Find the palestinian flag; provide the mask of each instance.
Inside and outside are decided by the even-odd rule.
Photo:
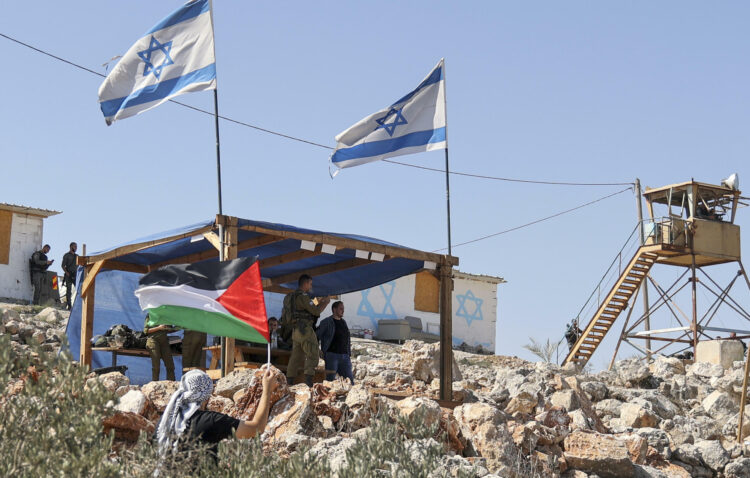
[[[135,293],[142,309],[149,314],[148,326],[166,324],[219,336],[231,337],[252,342],[268,343],[269,335],[260,271],[256,258],[239,258],[230,261],[192,264],[178,264],[165,266],[143,276]]]

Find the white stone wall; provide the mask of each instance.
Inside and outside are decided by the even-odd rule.
[[[0,297],[4,297],[31,301],[33,292],[30,282],[30,275],[28,261],[34,251],[41,247],[43,236],[43,218],[13,212],[11,231],[10,251],[9,264],[0,264]]]
[[[439,334],[439,314],[414,310],[414,299],[416,280],[415,275],[409,275],[368,290],[343,295],[341,299],[345,306],[345,318],[350,328],[364,328],[377,332],[377,321],[383,319],[402,319],[408,315],[421,318],[424,332]],[[497,284],[485,280],[459,277],[454,279],[453,304],[453,343],[458,346],[463,342],[473,346],[481,345],[487,350],[495,351],[495,331],[497,319]],[[269,316],[280,317],[284,295],[274,293],[265,293],[266,309]],[[331,314],[330,305],[320,317],[326,317]]]

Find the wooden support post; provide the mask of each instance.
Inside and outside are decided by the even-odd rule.
[[[235,217],[225,217],[224,232],[225,236],[224,241],[224,260],[231,260],[238,258],[238,227],[237,229],[238,219]],[[235,363],[235,338],[226,337],[224,355],[222,362],[222,366],[224,371],[224,375],[231,373],[234,369]]]
[[[92,276],[88,286],[81,296],[82,302],[81,333],[80,348],[80,357],[79,361],[81,365],[91,367],[92,359],[92,354],[91,339],[93,335],[94,308],[95,288],[95,281]],[[88,279],[92,273],[95,265],[90,265],[85,267],[85,273],[84,277]]]
[[[749,347],[746,357],[746,361],[744,370],[744,374],[741,397],[739,416],[737,438],[738,443],[744,448],[743,442],[744,438],[742,430],[743,424],[745,405],[747,398],[747,394],[748,376],[750,373],[750,349]]]
[[[452,266],[445,260],[440,266],[440,400],[452,400],[452,384],[453,380],[452,373],[452,293],[453,289]]]

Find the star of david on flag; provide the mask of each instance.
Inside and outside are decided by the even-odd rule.
[[[444,61],[442,58],[418,87],[391,105],[363,119],[335,137],[337,144],[330,162],[339,168],[346,168],[396,156],[446,148],[446,114],[444,68]]]
[[[103,82],[99,89],[99,101],[102,112],[108,125],[117,120],[133,116],[156,106],[180,94],[216,88],[216,75],[212,13],[209,0],[192,0],[169,15],[144,34],[122,57]]]

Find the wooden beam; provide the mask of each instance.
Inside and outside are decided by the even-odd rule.
[[[263,282],[263,287],[278,285],[297,280],[301,274],[307,274],[314,278],[315,277],[339,271],[359,267],[374,262],[367,259],[353,258],[326,265],[315,267],[300,271],[262,280]],[[385,257],[384,261],[390,259]]]
[[[440,265],[440,400],[452,400],[452,383],[453,379],[452,374],[452,293],[453,289],[452,268],[450,264],[446,261]]]
[[[118,261],[113,260],[104,260],[103,263],[102,269],[112,270],[116,270],[139,273],[145,274],[145,273],[149,272],[149,267],[145,265],[138,264],[134,264]]]
[[[259,266],[261,271],[265,268],[272,267],[316,256],[323,254],[321,250],[321,245],[317,244],[314,251],[302,250],[298,250],[288,253],[263,259],[259,261]]]
[[[282,231],[256,226],[242,226],[241,229],[282,237],[309,241],[334,245],[338,248],[357,249],[380,253],[390,256],[417,260],[434,262],[438,264],[446,263],[452,266],[458,265],[459,261],[457,257],[450,256],[393,246],[374,243],[356,239],[348,238],[321,233],[310,234],[293,231]]]
[[[225,235],[224,242],[225,251],[224,254],[224,260],[230,260],[238,258],[238,232],[237,225],[238,219],[235,217],[225,217],[224,230]],[[222,362],[225,376],[233,371],[235,367],[235,339],[232,337],[225,337],[225,356]]]
[[[293,292],[294,292],[294,290],[276,285],[267,286],[263,286],[264,291],[270,292],[274,292],[283,294],[287,294]]]
[[[86,269],[86,274],[83,282],[81,288],[81,295],[85,294],[94,281],[96,276],[101,269],[104,263],[103,259],[102,261],[95,262],[92,267]]]
[[[198,262],[216,257],[218,257],[218,249],[209,249],[200,252],[187,255],[153,264],[149,266],[149,270],[154,270],[165,265],[181,263],[191,263]],[[242,241],[240,241],[237,246],[239,252],[240,251],[278,242],[285,240],[286,239],[272,236],[260,236]]]
[[[221,247],[221,243],[220,239],[216,233],[212,231],[203,234],[203,237],[218,251]]]
[[[141,243],[124,246],[120,247],[108,252],[92,256],[80,256],[78,261],[79,265],[88,265],[103,260],[118,257],[145,249],[177,240],[190,237],[207,232],[212,230],[213,225],[200,228],[189,232],[166,237]]]
[[[93,333],[94,310],[95,284],[93,280],[85,292],[81,291],[82,306],[81,329],[81,334],[79,360],[81,365],[90,367],[92,362],[92,353],[91,340]],[[88,265],[85,270],[87,279],[89,277],[94,266]]]

